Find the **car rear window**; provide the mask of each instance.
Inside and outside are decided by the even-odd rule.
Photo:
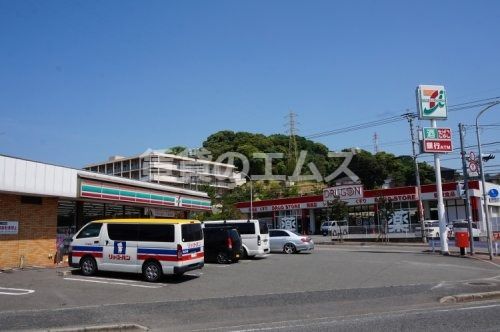
[[[182,234],[182,241],[185,242],[189,242],[201,240],[203,239],[203,232],[201,226],[201,224],[184,224],[181,226]]]

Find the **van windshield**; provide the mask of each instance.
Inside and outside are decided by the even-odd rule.
[[[181,226],[182,232],[182,241],[185,242],[189,242],[201,240],[203,239],[203,232],[201,226],[201,224],[184,224]]]

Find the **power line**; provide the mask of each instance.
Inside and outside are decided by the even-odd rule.
[[[335,135],[353,131],[355,131],[375,127],[397,122],[407,119],[408,116],[419,116],[415,113],[406,113],[401,115],[393,116],[382,119],[366,122],[358,124],[336,129],[320,132],[309,135],[304,137],[309,139]],[[485,98],[463,103],[448,106],[448,111],[452,112],[474,108],[482,106],[489,105],[495,101],[500,100],[500,95],[495,97]]]
[[[391,123],[398,122],[405,119],[403,116],[399,115],[400,116],[394,116],[387,118],[382,119],[363,123],[342,128],[321,132],[313,134],[306,136],[308,139],[334,135],[357,130],[370,128],[372,127],[379,126]]]

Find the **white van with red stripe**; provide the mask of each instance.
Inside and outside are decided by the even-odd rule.
[[[169,219],[111,219],[93,221],[87,224],[78,232],[74,235],[70,246],[69,261],[70,266],[80,268],[83,275],[92,275],[99,271],[110,271],[136,273],[142,273],[147,281],[156,282],[165,274],[181,275],[186,271],[201,269],[204,265],[204,246],[203,233],[200,222],[195,220]]]

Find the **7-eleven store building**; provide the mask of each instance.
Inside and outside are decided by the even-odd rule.
[[[394,238],[419,237],[420,233],[415,231],[415,227],[419,226],[418,209],[418,192],[416,186],[385,189],[364,190],[362,197],[347,200],[349,214],[348,221],[350,238],[364,238],[377,237],[383,226],[378,211],[377,200],[382,197],[392,201],[395,212],[393,219],[389,222],[388,227],[389,236]],[[271,228],[284,228],[284,225],[295,225],[295,230],[301,233],[320,234],[320,226],[322,222],[329,219],[329,213],[322,195],[316,195],[257,201],[252,202],[254,217],[266,221]],[[442,186],[447,222],[451,223],[457,219],[465,219],[465,200],[458,196],[456,182],[442,184]],[[476,223],[483,234],[486,228],[479,181],[469,181],[469,190],[472,214],[472,218]],[[425,220],[438,220],[436,184],[421,186],[424,215]],[[489,209],[494,231],[498,229],[500,213],[500,200],[489,198]],[[250,210],[250,202],[240,202],[235,205],[241,212],[249,214]],[[487,183],[487,190],[500,187],[498,185]]]
[[[92,220],[112,218],[189,218],[194,212],[211,211],[211,203],[207,193],[156,184],[64,167],[7,156],[0,155],[0,269],[7,268],[31,266],[52,266],[57,259],[58,251],[65,244],[65,240],[85,224]]]

